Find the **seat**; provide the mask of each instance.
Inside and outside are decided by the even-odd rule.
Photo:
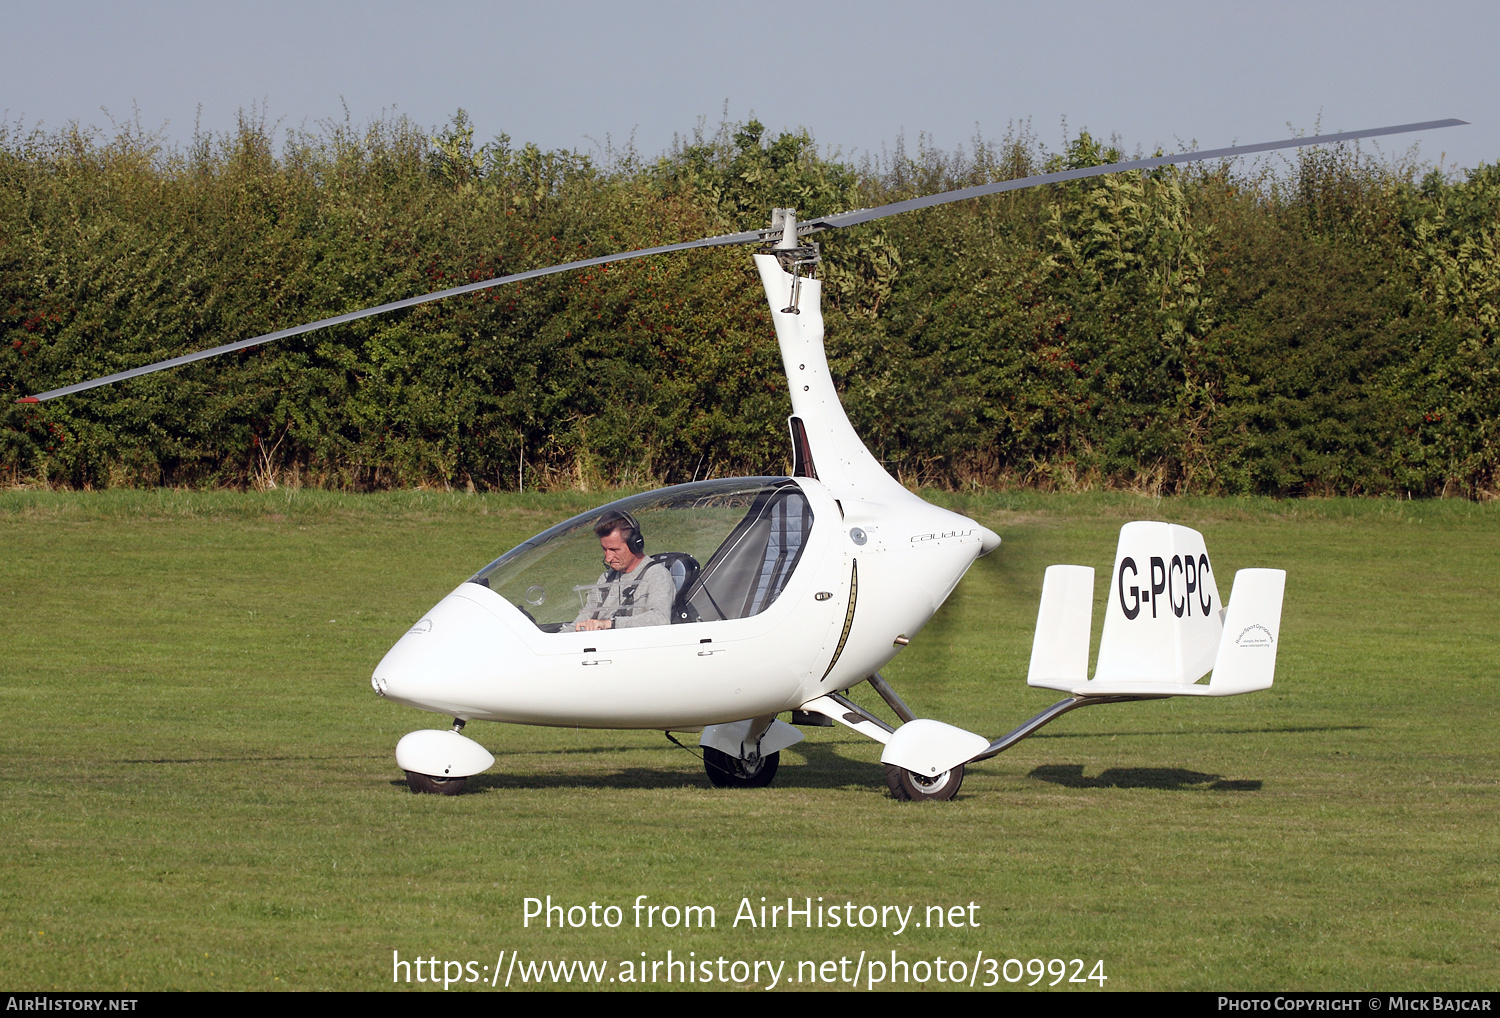
[[[804,495],[794,486],[786,485],[763,493],[710,559],[689,594],[694,608],[709,620],[745,618],[760,613],[776,601],[797,566],[813,522],[811,510]]]
[[[650,555],[650,562],[664,565],[672,577],[676,592],[671,613],[671,620],[673,624],[698,622],[700,617],[697,610],[688,599],[688,593],[701,571],[698,561],[690,554],[679,552],[663,552]]]

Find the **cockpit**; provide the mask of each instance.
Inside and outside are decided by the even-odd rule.
[[[694,482],[625,498],[567,520],[516,547],[475,574],[469,581],[487,586],[518,608],[545,633],[569,630],[591,594],[603,582],[600,543],[594,526],[611,515],[626,514],[637,523],[645,558],[669,573],[676,590],[669,621],[678,624],[745,618],[764,612],[781,594],[802,556],[814,521],[810,505],[795,481],[785,477],[757,477]]]

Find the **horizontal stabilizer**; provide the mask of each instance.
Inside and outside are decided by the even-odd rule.
[[[1269,688],[1273,681],[1285,578],[1284,569],[1245,569],[1236,573],[1233,602],[1226,608],[1220,600],[1203,537],[1191,528],[1159,522],[1132,522],[1121,528],[1094,679],[1087,678],[1095,571],[1087,566],[1054,565],[1046,571],[1027,681],[1029,686],[1059,690],[1077,697],[1150,698],[1169,696],[1225,696]],[[1214,676],[1206,683],[1199,681],[1212,670]]]
[[[1094,568],[1072,565],[1053,565],[1048,568],[1045,575],[1027,682],[1031,686],[1068,692],[1087,681],[1093,602]]]

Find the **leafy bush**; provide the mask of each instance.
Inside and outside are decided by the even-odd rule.
[[[133,127],[114,136],[0,130],[0,395],[0,463],[15,481],[86,487],[137,485],[392,487],[592,487],[787,470],[785,382],[758,284],[743,251],[722,250],[630,262],[488,290],[310,334],[41,405],[12,402],[24,394],[379,303],[560,261],[759,226],[772,206],[795,206],[804,217],[1054,168],[1111,162],[1121,155],[1084,134],[1053,155],[1025,131],[957,153],[905,152],[858,167],[821,154],[807,132],[771,134],[755,121],[698,134],[655,161],[513,147],[505,136],[478,148],[462,110],[435,138],[403,119],[287,136],[279,154],[264,121],[176,152]],[[1209,166],[1117,175],[969,201],[822,236],[829,354],[852,421],[879,457],[907,482],[945,486],[1124,487],[1168,492],[1347,493],[1488,496],[1497,474],[1500,168],[1485,165],[1455,181],[1339,148],[1306,150],[1285,168]]]

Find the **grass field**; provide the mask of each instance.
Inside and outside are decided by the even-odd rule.
[[[580,495],[509,496],[13,492],[0,495],[0,826],[0,950],[7,989],[378,989],[392,986],[393,957],[466,961],[596,959],[611,964],[675,958],[786,961],[779,987],[799,988],[797,962],[853,959],[1075,959],[1102,963],[1108,989],[1492,989],[1500,983],[1500,638],[1500,506],[1451,502],[1150,500],[1119,496],[1001,495],[949,500],[1003,535],[1002,550],[976,565],[942,612],[885,674],[919,713],[995,737],[1055,698],[1023,684],[1043,569],[1055,561],[1110,567],[1118,526],[1129,518],[1168,518],[1203,530],[1225,595],[1235,568],[1275,564],[1290,572],[1275,688],[1225,701],[1118,704],[1073,713],[970,774],[954,803],[902,805],[887,798],[876,745],[843,730],[808,730],[769,790],[713,790],[698,759],[654,733],[534,729],[473,723],[466,732],[494,751],[499,764],[456,799],[409,795],[392,756],[401,734],[447,721],[381,701],[368,686],[373,665],[410,624],[480,564],[591,501]],[[731,926],[741,898],[884,906],[976,905],[977,928],[767,929]],[[523,898],[551,895],[555,903],[624,906],[619,929],[522,927]],[[716,907],[715,929],[635,929],[628,906],[644,893],[650,903]]]

